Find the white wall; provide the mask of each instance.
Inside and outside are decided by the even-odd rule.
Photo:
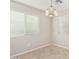
[[[35,35],[27,35],[14,38],[11,38],[11,43],[10,41],[11,45],[10,43],[11,49],[11,55],[15,55],[15,54],[30,50],[31,49],[44,45],[49,44],[51,43],[60,45],[68,48],[68,40],[69,42],[68,37],[68,33],[63,33],[62,27],[58,25],[61,25],[63,23],[61,22],[63,19],[68,20],[68,15],[61,16],[56,18],[52,20],[54,22],[50,22],[52,21],[47,17],[43,15],[45,15],[44,12],[44,11],[39,10],[29,6],[27,6],[23,4],[15,2],[11,2],[11,10],[14,10],[22,12],[28,14],[35,15],[40,17],[40,33]],[[51,26],[52,23],[52,27]],[[51,31],[52,28],[52,32]]]
[[[60,16],[53,19],[52,26],[52,43],[58,45],[62,46],[63,47],[68,48],[69,44],[68,40],[69,42],[69,35],[68,30],[69,29],[68,26],[69,21],[68,23],[69,19],[69,15],[67,13],[66,15]],[[65,25],[66,25],[66,26],[65,27]]]
[[[51,37],[50,36],[50,19],[48,17],[44,16],[44,12],[41,11],[37,9],[31,8],[33,7],[26,6],[20,3],[15,2],[11,2],[11,10],[14,10],[22,12],[28,14],[35,15],[40,17],[40,33],[39,34],[31,35],[27,35],[14,38],[11,38],[10,47],[11,45],[11,55],[14,55],[28,50],[41,46],[47,44],[51,43],[50,42]]]

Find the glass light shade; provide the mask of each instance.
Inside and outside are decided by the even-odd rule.
[[[46,10],[45,13],[46,16],[50,15],[49,14],[49,10]]]
[[[48,8],[45,12],[45,15],[48,16],[53,17],[54,16],[58,16],[57,11],[52,7]]]
[[[58,16],[58,14],[56,10],[54,12],[54,16]]]

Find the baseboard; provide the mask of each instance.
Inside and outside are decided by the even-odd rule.
[[[65,47],[55,43],[53,43],[51,44],[62,48],[69,50],[68,49],[70,48]]]
[[[29,52],[37,50],[41,48],[43,48],[47,46],[48,46],[52,45],[50,43],[45,45],[32,49],[31,49],[27,51],[22,52],[11,56],[11,58],[16,57]]]

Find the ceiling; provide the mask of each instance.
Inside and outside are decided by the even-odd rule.
[[[25,4],[38,9],[45,10],[50,6],[50,0],[13,0],[24,4]],[[70,1],[66,0],[62,0],[63,3],[59,4],[61,3],[56,3],[55,1],[57,0],[51,0],[54,2],[52,2],[54,7],[58,10],[67,10],[69,8],[68,5],[69,7],[68,2]]]

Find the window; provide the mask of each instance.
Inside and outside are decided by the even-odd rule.
[[[26,33],[31,34],[31,33],[35,33],[39,32],[39,22],[38,17],[34,16],[26,15],[25,18],[25,27],[26,31],[25,29]]]
[[[39,17],[37,16],[25,15],[24,13],[13,11],[11,11],[11,16],[10,27],[10,31],[11,37],[22,36],[20,35],[30,34],[34,34],[39,32]]]

